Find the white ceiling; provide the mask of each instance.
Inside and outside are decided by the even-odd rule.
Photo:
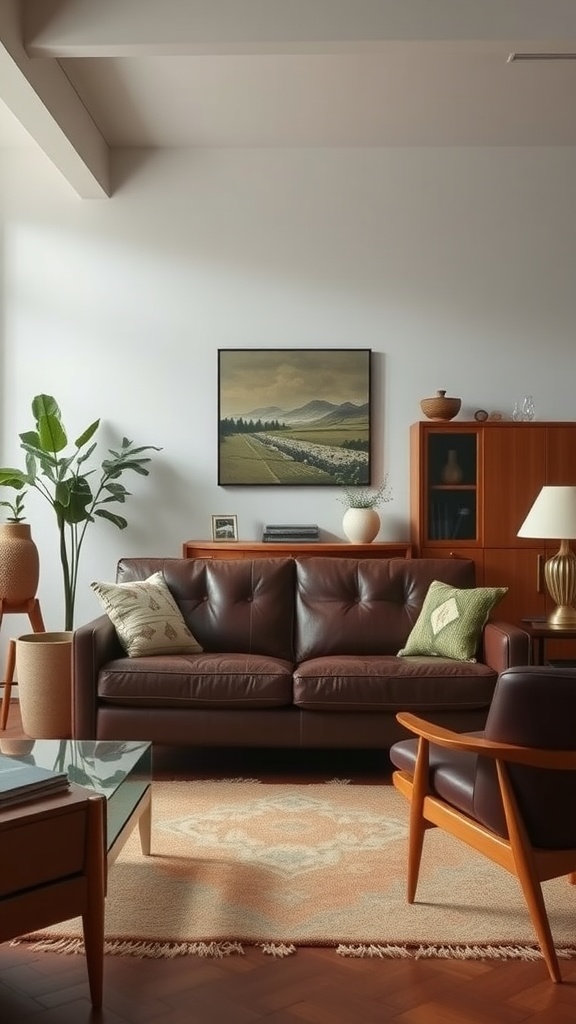
[[[38,144],[83,197],[109,195],[109,149],[120,146],[493,146],[576,145],[576,59],[507,62],[511,52],[576,55],[576,0],[0,0],[0,145]]]

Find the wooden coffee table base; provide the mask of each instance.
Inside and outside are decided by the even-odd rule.
[[[150,783],[124,825],[113,844],[109,848],[107,856],[108,868],[114,863],[134,828],[138,824],[142,854],[147,856],[151,855],[151,833],[152,787]]]

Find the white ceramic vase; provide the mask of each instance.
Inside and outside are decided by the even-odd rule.
[[[342,523],[343,529],[346,536],[351,543],[360,544],[364,544],[371,543],[376,537],[380,529],[381,523],[380,517],[378,511],[373,508],[348,508],[344,515]]]

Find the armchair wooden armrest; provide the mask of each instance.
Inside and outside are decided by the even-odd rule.
[[[422,739],[448,749],[463,751],[490,757],[498,760],[551,769],[576,770],[576,750],[549,750],[528,747],[493,741],[480,737],[457,733],[429,722],[411,713],[402,712],[396,715],[398,722]]]

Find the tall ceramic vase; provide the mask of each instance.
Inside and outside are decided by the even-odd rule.
[[[344,515],[342,524],[345,535],[351,543],[362,544],[371,543],[376,537],[379,531],[381,524],[380,516],[376,509],[372,508],[348,508]]]
[[[33,739],[54,738],[66,739],[72,736],[72,716],[71,712],[72,690],[72,631],[64,632],[43,632],[28,634],[18,637],[16,644],[16,666],[22,726],[26,735]]]
[[[6,523],[0,525],[0,598],[8,604],[20,604],[36,596],[39,578],[39,560],[38,551],[32,538],[30,525],[23,523]]]
[[[455,485],[461,483],[463,478],[463,472],[458,460],[456,450],[452,449],[448,451],[447,460],[441,471],[441,478],[443,483]]]

